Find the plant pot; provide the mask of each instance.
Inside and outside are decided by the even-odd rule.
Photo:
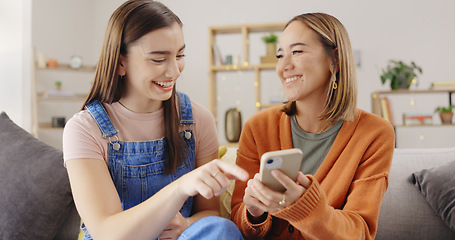
[[[266,43],[266,56],[271,56],[275,57],[276,55],[276,43]]]
[[[451,113],[439,113],[439,115],[441,119],[442,124],[452,124],[453,112],[449,112]]]
[[[403,89],[409,89],[410,85],[412,81],[412,79],[408,79],[404,73],[399,73],[395,78],[391,85],[392,90]]]

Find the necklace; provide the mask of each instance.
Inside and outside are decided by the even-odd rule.
[[[328,129],[328,128],[331,124],[330,121],[327,125],[318,132],[315,134],[319,134],[323,132]]]

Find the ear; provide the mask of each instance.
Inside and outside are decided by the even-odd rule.
[[[120,76],[122,76],[126,75],[127,71],[126,69],[127,65],[127,61],[126,57],[121,54],[120,57],[117,71]]]

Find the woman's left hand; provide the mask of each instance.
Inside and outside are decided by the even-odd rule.
[[[310,186],[311,182],[303,173],[299,171],[297,178],[297,182],[294,181],[282,172],[278,170],[273,170],[272,174],[287,190],[283,193],[274,191],[269,188],[260,182],[259,178],[259,174],[256,174],[250,186],[253,193],[253,197],[257,200],[255,208],[256,207],[264,211],[264,212],[273,213],[282,209],[296,202],[303,194],[307,189]]]
[[[186,218],[182,216],[180,212],[177,212],[177,213],[173,219],[172,219],[159,236],[158,238],[161,239],[169,239],[174,240],[178,238],[182,232],[183,232],[189,227],[189,223],[186,219]]]

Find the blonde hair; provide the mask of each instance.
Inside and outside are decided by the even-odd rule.
[[[308,13],[296,16],[287,23],[285,29],[291,23],[295,21],[299,21],[305,24],[315,32],[318,36],[325,49],[326,53],[332,61],[335,68],[333,73],[336,77],[337,89],[333,89],[331,84],[328,90],[325,107],[320,116],[320,119],[326,119],[332,122],[340,120],[347,121],[353,121],[355,117],[355,113],[357,100],[357,83],[354,58],[353,58],[351,46],[348,34],[345,28],[339,20],[332,16],[324,13]],[[296,110],[295,106],[295,102],[289,102],[281,109],[289,115],[294,115]],[[337,68],[339,72],[335,72]]]

